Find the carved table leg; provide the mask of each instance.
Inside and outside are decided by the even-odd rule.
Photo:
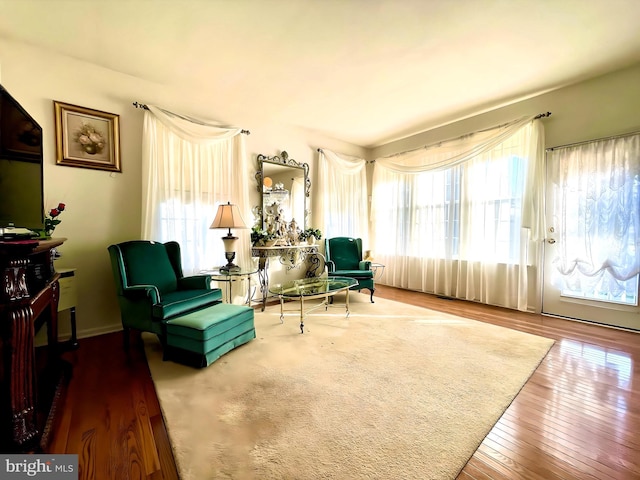
[[[326,261],[325,256],[318,252],[313,252],[308,254],[307,253],[307,258],[308,268],[305,276],[308,278],[319,277],[324,273],[326,266]]]
[[[269,278],[268,273],[268,267],[269,262],[267,257],[260,257],[258,267],[258,277],[262,294],[262,307],[261,311],[265,310],[268,293]]]
[[[25,307],[10,312],[8,321],[9,335],[9,343],[12,347],[5,350],[5,359],[8,363],[5,367],[9,389],[9,396],[11,420],[11,441],[17,445],[24,445],[39,434],[37,426],[37,415],[35,402],[36,398],[36,378],[34,340],[33,313],[30,307]]]

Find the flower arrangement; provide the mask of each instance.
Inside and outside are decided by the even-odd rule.
[[[45,217],[44,225],[44,229],[45,235],[50,236],[58,225],[62,222],[57,217],[65,210],[66,206],[64,203],[59,203],[57,207],[51,209]]]
[[[260,227],[256,225],[256,226],[252,227],[251,236],[252,246],[264,246],[266,243],[277,239],[277,235],[274,233],[270,233]]]
[[[105,140],[102,134],[92,125],[88,123],[84,123],[74,132],[74,139],[86,153],[91,154],[101,153],[105,146]]]
[[[322,233],[320,229],[308,228],[307,228],[300,233],[299,238],[301,240],[307,240],[311,237],[313,237],[317,240],[323,239],[322,238]]]

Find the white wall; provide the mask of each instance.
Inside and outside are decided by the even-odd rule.
[[[141,237],[141,144],[143,111],[132,107],[133,101],[163,106],[173,111],[213,119],[225,124],[235,124],[252,132],[247,138],[247,151],[251,164],[244,167],[255,171],[255,159],[258,154],[275,155],[285,149],[296,161],[310,163],[313,202],[318,146],[353,155],[365,156],[364,149],[295,128],[277,124],[246,125],[239,119],[216,118],[215,112],[198,111],[198,92],[194,92],[189,98],[179,97],[164,86],[22,44],[0,40],[0,82],[43,127],[45,210],[49,209],[61,202],[67,203],[67,210],[59,217],[62,221],[53,236],[68,238],[60,250],[62,257],[56,263],[56,267],[77,267],[79,297],[77,316],[79,337],[89,336],[120,329],[121,325],[107,248],[111,244]],[[122,173],[117,173],[55,165],[55,134],[53,100],[113,113],[120,116]],[[60,337],[68,337],[70,329],[67,321],[61,316]],[[259,204],[258,191],[253,183],[248,186],[253,204]]]

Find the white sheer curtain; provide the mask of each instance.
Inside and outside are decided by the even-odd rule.
[[[595,141],[584,144],[555,149],[548,153],[548,188],[553,190],[556,201],[547,207],[552,211],[553,225],[558,243],[558,256],[552,261],[555,268],[550,274],[553,284],[565,292],[584,292],[592,298],[602,298],[625,303],[625,298],[636,299],[638,292],[638,275],[640,271],[640,133],[629,136]]]
[[[321,149],[319,155],[318,174],[319,196],[316,210],[318,219],[316,227],[322,229],[324,238],[331,238],[337,236],[350,236],[362,239],[364,249],[369,247],[369,233],[366,168],[366,160],[357,157],[336,153],[326,149]]]
[[[219,204],[229,202],[237,204],[247,226],[251,226],[251,213],[248,200],[249,168],[245,153],[244,137],[239,129],[223,128],[203,120],[175,114],[149,104],[144,117],[142,160],[142,238],[164,242],[174,240],[180,243],[184,273],[188,274],[226,264],[223,243],[220,239],[227,231],[209,229],[214,218]],[[235,263],[251,262],[249,230],[234,230],[234,234],[238,237]]]
[[[374,236],[375,260],[386,265],[384,280],[389,285],[513,308],[525,311],[537,308],[537,286],[535,280],[540,263],[539,240],[543,232],[543,185],[544,135],[541,122],[530,116],[496,128],[391,157],[376,159],[372,188],[372,229]]]

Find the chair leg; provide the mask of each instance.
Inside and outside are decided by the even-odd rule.
[[[130,342],[130,329],[127,327],[123,327],[123,347],[125,352],[129,352]]]
[[[162,359],[163,361],[167,361],[171,359],[171,354],[170,349],[171,349],[167,344],[167,338],[165,334],[158,334],[158,339],[160,342],[162,349]]]
[[[370,299],[371,303],[375,303],[373,299],[373,297],[375,289],[373,288],[369,289],[370,291]]]

